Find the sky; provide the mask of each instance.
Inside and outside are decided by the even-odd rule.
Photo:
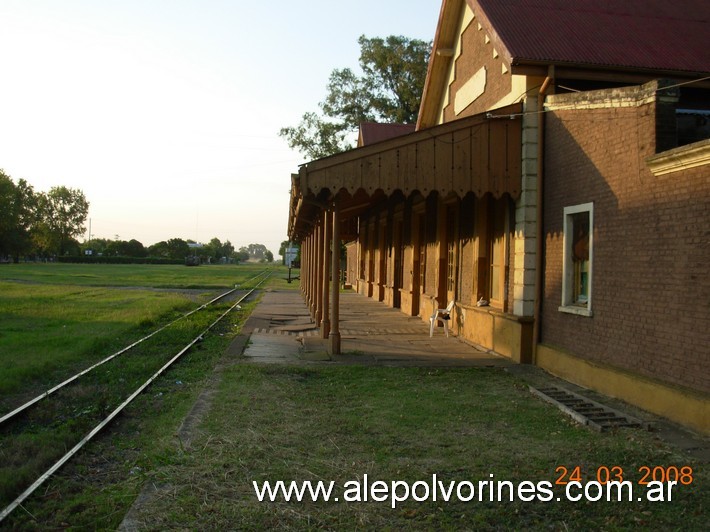
[[[286,239],[290,177],[306,159],[291,149],[277,133],[283,127],[297,125],[305,111],[318,111],[318,103],[324,99],[329,75],[336,67],[357,69],[359,53],[358,37],[398,35],[430,41],[434,36],[441,0],[361,0],[352,3],[327,0],[46,0],[0,0],[0,167],[17,182],[22,177],[39,192],[61,185],[82,190],[89,202],[90,237],[140,241],[147,246],[173,237],[205,242],[215,237],[239,247],[254,243],[263,244],[277,256],[280,243]],[[79,241],[89,239],[89,222],[86,231]]]

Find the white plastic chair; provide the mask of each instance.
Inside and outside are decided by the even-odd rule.
[[[430,337],[433,337],[434,327],[439,320],[443,325],[446,337],[450,336],[449,335],[448,330],[448,322],[450,318],[450,314],[454,306],[455,302],[453,301],[454,300],[450,301],[445,309],[436,309],[430,318]]]

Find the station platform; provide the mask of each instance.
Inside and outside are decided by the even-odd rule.
[[[320,328],[313,321],[300,290],[274,290],[265,292],[248,320],[245,332],[252,332],[243,352],[244,361],[266,363],[336,363],[393,366],[463,366],[506,367],[514,364],[508,359],[466,343],[451,335],[447,338],[442,327],[435,328],[433,336],[429,337],[429,324],[418,317],[410,317],[381,303],[352,292],[340,293],[340,317],[341,355],[328,354],[329,340],[321,338]]]
[[[353,292],[341,292],[340,300],[341,355],[330,356],[327,351],[329,341],[320,338],[320,330],[313,321],[300,290],[272,290],[265,293],[247,321],[242,332],[230,347],[231,355],[243,363],[310,364],[342,364],[384,366],[453,367],[487,367],[504,369],[527,385],[539,387],[559,386],[634,415],[652,424],[658,438],[707,463],[710,459],[710,447],[707,439],[669,421],[607,396],[584,389],[555,377],[533,365],[517,364],[506,358],[465,342],[452,335],[446,338],[442,327],[436,328],[433,337],[429,338],[429,324],[418,317],[410,317],[381,303]]]

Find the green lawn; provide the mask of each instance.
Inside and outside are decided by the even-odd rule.
[[[260,366],[236,364],[225,369],[217,396],[191,447],[183,448],[174,436],[158,435],[140,457],[116,466],[115,454],[106,442],[92,451],[93,460],[108,460],[117,470],[138,472],[101,489],[122,494],[121,484],[159,488],[142,506],[137,519],[143,529],[260,530],[364,529],[369,530],[629,530],[704,529],[710,495],[707,489],[708,475],[704,465],[688,460],[644,431],[629,430],[600,434],[574,424],[554,408],[532,397],[518,379],[498,369],[452,369]],[[482,501],[438,500],[398,502],[393,509],[391,500],[347,502],[342,499],[349,482],[378,481],[430,482],[434,473],[443,484],[481,481],[550,482],[553,499],[547,502],[510,500],[505,487],[503,502],[490,501],[487,486]],[[47,505],[58,513],[43,525],[117,527],[130,500],[113,506],[116,515],[107,515],[106,506],[87,505],[88,490],[68,473],[53,482],[49,493],[62,492],[70,511],[47,498],[34,503],[40,511]],[[635,488],[633,502],[571,502],[564,500],[564,486],[555,484],[561,475],[559,467],[580,467],[583,481],[595,480],[599,468],[619,466]],[[258,502],[252,482],[333,481],[340,501]],[[639,502],[643,466],[693,467],[693,483],[674,489],[672,502]]]
[[[244,316],[244,312],[235,312],[213,330],[147,389],[108,427],[16,510],[0,526],[10,529],[51,529],[72,526],[94,529],[114,529],[142,487],[142,475],[136,474],[171,459],[174,452],[165,442],[173,443],[175,431],[209,378]],[[0,507],[5,507],[10,502],[123,401],[126,397],[226,309],[222,307],[206,313],[201,313],[179,323],[116,360],[93,371],[54,396],[39,403],[17,419],[0,426]]]
[[[1,266],[0,302],[0,413],[4,414],[66,378],[126,346],[236,284],[248,285],[247,280],[265,268],[261,265],[239,267],[129,266],[35,264]],[[220,303],[173,325],[156,336],[94,371],[0,427],[0,507],[6,505],[134,390],[230,305]],[[237,311],[188,353],[147,392],[171,398],[164,406],[160,400],[149,417],[146,445],[167,431],[161,423],[175,424],[180,421],[202,387],[245,314]],[[81,459],[76,459],[66,468],[81,467]],[[123,448],[117,440],[109,439],[111,447]],[[140,418],[143,412],[138,410],[133,413]],[[37,526],[25,523],[20,528]]]
[[[76,371],[128,345],[168,319],[205,301],[219,290],[225,290],[239,284],[251,284],[247,281],[266,268],[261,264],[189,267],[178,265],[129,265],[27,263],[23,264],[5,264],[0,267],[0,365],[0,409],[13,402],[12,395],[32,393],[40,386],[59,382]]]
[[[0,364],[3,369],[0,373],[0,405],[7,406],[11,395],[31,389],[40,384],[56,383],[72,373],[74,369],[89,366],[91,362],[105,357],[136,340],[152,326],[176,312],[197,306],[187,296],[175,293],[140,290],[122,290],[64,285],[41,285],[0,282]]]
[[[47,284],[91,286],[134,286],[158,288],[208,288],[213,289],[231,287],[237,282],[243,282],[269,266],[262,264],[227,265],[207,265],[195,267],[188,267],[180,265],[69,264],[51,263],[0,264],[0,280],[8,280]]]
[[[28,394],[36,393],[122,348],[183,312],[236,285],[250,288],[255,282],[249,280],[267,268],[262,264],[188,267],[180,265],[127,265],[28,263],[0,265],[0,368],[0,410],[10,410],[9,405],[19,402],[12,396],[27,398]],[[274,276],[268,283],[281,287],[288,286],[284,279],[285,268],[269,267]]]

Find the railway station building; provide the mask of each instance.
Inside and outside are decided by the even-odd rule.
[[[710,431],[710,277],[710,50],[707,46],[710,4],[701,0],[633,0],[613,2],[506,0],[443,0],[416,129],[369,125],[362,129],[358,148],[305,164],[292,176],[288,236],[301,244],[303,295],[333,352],[341,351],[338,325],[340,246],[347,245],[346,282],[361,294],[428,322],[433,312],[453,302],[449,329],[462,339],[518,362],[535,364],[574,383],[617,397],[706,433]]]

